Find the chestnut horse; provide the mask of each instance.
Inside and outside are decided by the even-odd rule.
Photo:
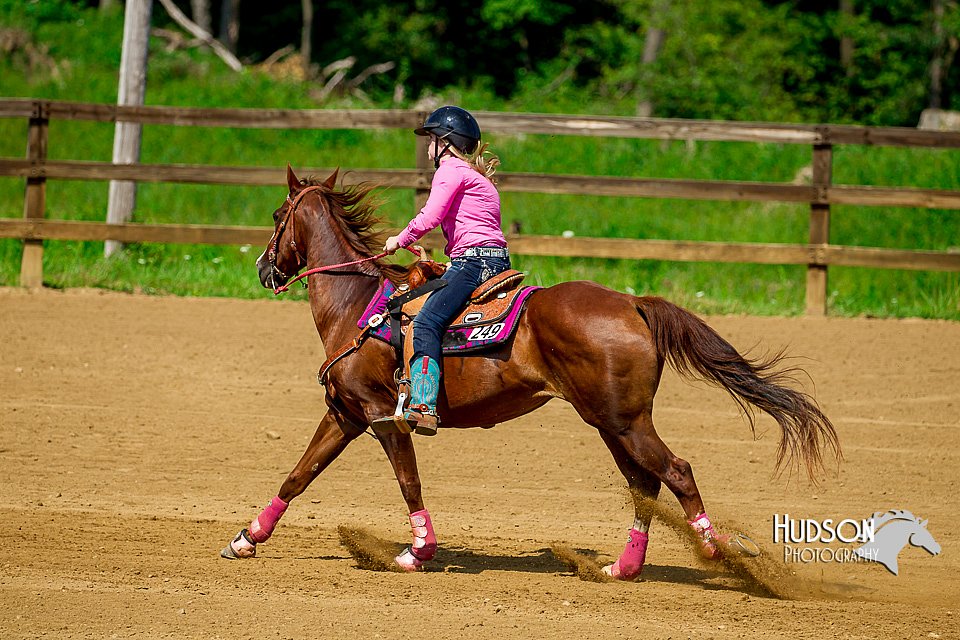
[[[513,339],[480,355],[444,358],[438,410],[442,428],[488,427],[525,415],[557,397],[571,403],[582,419],[597,430],[635,497],[636,518],[623,554],[604,571],[623,580],[635,578],[642,568],[650,516],[640,505],[644,499],[655,499],[664,483],[679,501],[708,558],[721,553],[689,463],[673,454],[657,435],[652,418],[654,400],[665,361],[684,375],[723,387],[744,410],[753,430],[752,407],[771,415],[782,429],[776,464],[803,461],[812,479],[822,471],[822,451],[828,446],[839,457],[839,445],[834,427],[810,396],[789,387],[793,370],[780,368],[782,353],[765,359],[748,360],[695,315],[659,297],[634,297],[588,282],[567,282],[532,293]],[[376,254],[382,245],[368,185],[336,189],[337,171],[326,180],[299,180],[288,166],[289,196],[273,214],[275,231],[257,265],[261,284],[274,289],[302,269],[344,264],[341,269],[310,276],[309,299],[316,327],[327,355],[334,353],[357,338],[357,322],[384,277],[400,282],[411,269],[380,262]],[[287,506],[353,441],[378,419],[394,414],[398,394],[393,372],[399,367],[393,346],[369,339],[354,353],[332,365],[325,381],[327,411],[304,453],[266,508],[221,553],[226,558],[253,557],[258,543],[266,542]],[[417,570],[436,552],[436,537],[423,500],[412,435],[377,428],[376,436],[394,470],[410,516],[414,544],[395,559],[401,569]]]

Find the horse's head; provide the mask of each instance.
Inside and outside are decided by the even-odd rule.
[[[306,226],[303,222],[303,209],[310,206],[303,202],[310,192],[324,189],[328,191],[334,187],[339,172],[335,171],[321,186],[305,186],[288,164],[287,169],[287,180],[289,192],[284,202],[273,213],[274,231],[264,251],[256,261],[260,281],[264,287],[274,289],[285,283],[306,265]]]
[[[928,521],[917,522],[919,526],[914,530],[910,536],[909,541],[911,545],[922,548],[933,555],[938,555],[941,550],[940,544],[936,542],[932,535],[926,527]]]

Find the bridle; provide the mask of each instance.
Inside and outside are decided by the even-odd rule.
[[[288,192],[286,200],[289,206],[287,213],[276,229],[266,257],[274,275],[279,276],[281,281],[286,282],[289,277],[277,267],[277,262],[280,242],[289,221],[290,229],[290,246],[298,261],[293,273],[297,272],[308,262],[297,246],[295,238],[296,234],[295,229],[296,211],[306,194],[321,189],[317,186],[309,186],[302,189],[292,200]]]
[[[302,268],[307,265],[307,260],[301,253],[295,242],[295,229],[296,211],[306,194],[312,191],[322,190],[320,186],[311,185],[304,188],[292,200],[288,192],[286,200],[289,205],[287,213],[276,229],[267,255],[268,263],[272,270],[271,279],[276,274],[285,284],[274,287],[274,294],[278,295],[289,290],[289,286],[313,274],[327,272],[333,269],[354,265],[376,260],[388,256],[386,252],[353,261],[324,266],[308,270],[288,281],[288,276],[278,268],[276,263],[281,239],[289,221],[290,231],[290,246],[297,259],[297,264],[293,273],[295,274]],[[404,247],[421,258],[424,253],[419,253],[412,248]],[[373,277],[378,277],[371,274],[361,274]]]

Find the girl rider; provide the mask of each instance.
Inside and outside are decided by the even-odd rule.
[[[500,198],[492,177],[500,161],[494,156],[484,157],[488,144],[480,145],[481,131],[474,117],[464,109],[454,106],[444,106],[431,113],[422,126],[414,131],[417,135],[429,136],[428,155],[436,166],[429,197],[424,207],[399,234],[387,238],[383,250],[391,254],[400,248],[409,246],[439,225],[447,242],[445,252],[450,259],[450,266],[442,277],[448,284],[431,294],[414,320],[413,348],[414,354],[410,362],[411,380],[411,400],[404,417],[419,435],[435,435],[438,422],[436,406],[440,383],[441,343],[445,330],[464,306],[473,290],[489,278],[511,268],[506,239],[501,229]]]

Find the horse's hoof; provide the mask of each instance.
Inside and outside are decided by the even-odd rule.
[[[421,560],[414,555],[408,546],[401,554],[395,557],[395,561],[400,568],[401,569],[406,572],[417,572],[423,570],[424,561]]]
[[[225,547],[220,551],[220,557],[231,560],[252,558],[256,556],[256,543],[250,540],[246,529],[244,529]]]
[[[626,581],[636,581],[640,576],[642,567],[635,572],[629,571],[631,572],[622,571],[619,565],[619,560],[612,564],[604,566],[602,570],[604,574],[617,580]]]

